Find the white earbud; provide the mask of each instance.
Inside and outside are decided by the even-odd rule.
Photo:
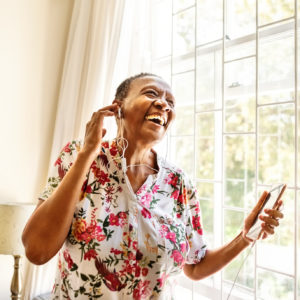
[[[118,111],[118,118],[121,119],[121,108],[119,106]]]

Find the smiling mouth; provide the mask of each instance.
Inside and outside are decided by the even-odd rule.
[[[166,121],[162,116],[155,114],[151,114],[153,115],[148,115],[144,118],[147,120],[162,126],[165,126],[167,122]]]

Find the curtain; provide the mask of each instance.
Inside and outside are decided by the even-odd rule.
[[[124,12],[125,0],[117,1],[79,0],[75,0],[72,15],[66,51],[61,85],[58,102],[53,140],[51,152],[50,165],[51,167],[63,145],[69,140],[83,136],[86,124],[93,112],[101,103],[105,103],[105,99],[110,92],[118,48],[120,33]],[[43,266],[35,266],[27,262],[25,266],[24,274],[24,282],[23,299],[28,300],[37,295],[51,291],[53,285],[57,258],[54,258]]]

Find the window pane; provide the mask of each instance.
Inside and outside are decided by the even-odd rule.
[[[229,206],[244,208],[249,208],[253,207],[253,203],[255,196],[255,135],[231,135],[225,137],[224,152],[224,163],[225,173],[224,171],[225,188],[224,203]]]
[[[204,233],[205,239],[210,247],[213,247],[214,221],[214,184],[212,183],[197,183],[197,192],[200,203],[202,217],[203,221],[202,222],[204,230]]]
[[[156,3],[152,6],[152,59],[155,59],[166,56],[171,55],[171,43],[172,21],[171,2],[167,0],[163,0],[165,1],[160,1]]]
[[[221,44],[217,43],[206,47],[202,47],[197,50],[197,70],[196,77],[197,75],[196,93],[196,111],[209,110],[221,107],[222,103],[222,59]]]
[[[196,125],[196,177],[200,179],[221,179],[221,153],[220,149],[221,139],[221,112],[213,112],[211,113],[203,113],[197,114]]]
[[[152,73],[162,77],[167,83],[171,85],[171,58],[169,57],[165,58],[164,58],[154,61],[152,64]]]
[[[280,274],[263,270],[258,267],[257,279],[258,283],[258,287],[257,291],[258,299],[263,300],[271,300],[269,299],[276,300],[278,299],[283,300],[293,300],[294,298],[293,288],[294,282],[291,278]]]
[[[235,296],[235,298],[231,297],[228,299],[244,300],[254,300],[254,292],[248,289],[238,285],[235,285],[234,289],[233,289],[231,294]],[[232,282],[223,282],[223,291],[222,300],[227,300],[228,298],[228,295],[230,291],[232,286]]]
[[[233,41],[226,40],[225,43],[225,61],[228,61],[252,55],[255,55],[256,51],[256,44],[255,35],[252,36],[246,39],[232,40]]]
[[[266,103],[284,101],[294,101],[294,76],[294,33],[293,29],[294,23],[290,22],[274,26],[265,28],[259,32],[258,59],[258,99],[259,103]],[[283,31],[282,33],[278,33],[278,31]]]
[[[193,136],[191,137],[172,137],[171,140],[171,147],[170,151],[171,159],[177,166],[181,168],[192,178],[194,173],[194,154],[193,156],[194,150],[194,140]]]
[[[268,236],[267,240],[260,241],[257,245],[257,261],[258,265],[264,267],[289,274],[294,275],[294,227],[295,220],[294,215],[295,192],[292,190],[286,190],[282,198],[284,201],[284,208],[283,212],[284,216],[284,219],[280,221],[280,226],[275,229],[275,234]],[[269,188],[259,188],[257,200],[264,190],[269,190]],[[283,259],[275,259],[277,258],[285,258]]]
[[[195,0],[173,0],[173,13],[175,13],[190,6],[195,4]],[[170,0],[169,2],[171,2]]]
[[[227,37],[231,39],[231,40],[239,37],[255,33],[256,29],[256,0],[246,0],[242,1],[238,0],[227,0],[227,16],[226,21],[227,19],[226,33]]]
[[[222,236],[220,224],[221,216],[221,210],[216,208],[221,207],[221,201],[222,187],[221,183],[201,182],[197,182],[196,186],[197,188],[197,193],[200,203],[202,218],[203,222],[202,222],[204,230],[204,238],[209,249],[217,247],[220,245],[221,236]],[[210,283],[217,274],[214,276],[210,276]]]
[[[197,45],[199,45],[220,39],[222,38],[223,34],[223,0],[197,0]]]
[[[172,126],[172,135],[185,135],[194,133],[194,72],[189,72],[173,76],[172,85],[174,96],[176,100],[176,116],[174,124]]]
[[[173,73],[181,72],[185,70],[188,70],[194,67],[194,61],[195,35],[195,8],[191,8],[181,13],[176,14],[173,18]],[[178,58],[182,55],[183,57]]]
[[[250,132],[255,130],[256,99],[255,96],[255,58],[249,58],[225,64],[224,94],[225,110],[225,132]]]
[[[252,249],[239,274],[236,283],[252,289],[254,288],[254,249]],[[233,283],[237,274],[238,271],[247,254],[250,249],[250,247],[249,247],[239,255],[231,262],[224,268],[223,275],[224,280],[230,281]],[[253,299],[253,295],[249,294],[249,299]],[[233,295],[235,294],[233,291]]]
[[[224,243],[230,242],[233,239],[240,233],[243,223],[244,217],[244,213],[239,211],[235,211],[226,209],[224,211]]]
[[[258,20],[259,26],[291,17],[294,15],[294,1],[292,0],[278,0],[274,1],[266,0],[261,0],[259,1],[258,2]]]
[[[295,148],[294,137],[295,127],[294,104],[285,104],[283,105],[272,105],[259,108],[258,117],[258,178],[260,183],[267,184],[272,184],[278,182],[283,182],[293,186],[295,178],[294,177],[295,164],[294,155]]]

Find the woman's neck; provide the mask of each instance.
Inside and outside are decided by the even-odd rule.
[[[127,166],[137,165],[144,164],[149,166],[152,168],[157,169],[156,162],[156,155],[154,151],[152,149],[150,145],[146,145],[143,143],[135,140],[131,140],[127,138],[122,139],[122,138],[118,137],[119,141],[118,145],[120,145],[118,150],[121,156],[123,153],[123,149],[127,146],[125,153],[126,162]],[[133,171],[134,171],[138,173],[144,173],[147,169],[147,167],[142,167],[136,168],[132,168],[128,167]],[[123,140],[126,139],[128,142],[128,147],[126,141]],[[148,173],[150,169],[148,168]]]

